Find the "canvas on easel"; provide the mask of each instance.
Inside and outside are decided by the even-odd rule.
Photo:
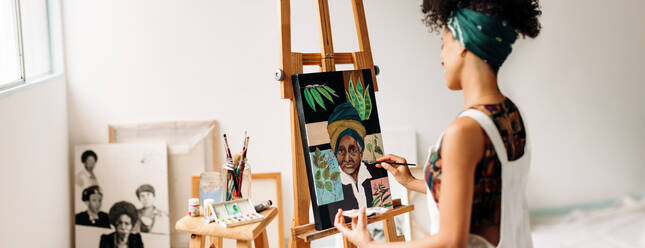
[[[303,147],[315,224],[317,230],[333,227],[333,219],[338,209],[349,210],[364,207],[380,207],[393,208],[387,171],[384,169],[366,165],[364,161],[373,161],[382,156],[384,152],[371,72],[370,70],[353,70],[303,74],[294,75],[292,79],[295,99],[297,107]]]

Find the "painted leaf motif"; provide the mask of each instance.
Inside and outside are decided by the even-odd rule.
[[[330,192],[333,192],[333,188],[331,184],[332,183],[328,181],[327,180],[324,184],[325,189]]]
[[[356,85],[356,91],[359,96],[363,96],[363,86],[361,80],[361,79],[362,78],[358,77]]]
[[[312,96],[310,92],[310,88],[305,88],[304,93],[304,94],[306,101],[311,108],[315,111],[316,111],[315,105],[313,101]]]
[[[357,105],[357,97],[355,93],[355,89],[352,80],[352,79],[350,76],[349,82],[349,86],[347,90],[350,93],[348,94],[351,102],[354,107],[358,106]]]
[[[392,195],[388,193],[387,195],[383,196],[383,198],[382,198],[384,201],[388,199],[388,198]]]
[[[361,81],[359,76],[357,81],[356,88],[356,105],[355,107],[360,116],[361,120],[365,120],[365,106],[363,94],[362,95],[363,90]]]
[[[335,181],[339,179],[340,173],[341,172],[335,171],[337,172],[332,172],[330,176],[330,179],[333,181]]]
[[[384,153],[381,148],[380,146],[376,145],[375,148],[375,152],[379,154],[384,154]]]
[[[361,99],[358,98],[360,97],[356,95],[354,86],[351,81],[351,77],[350,79],[350,86],[348,90],[349,92],[350,97],[352,100],[352,104],[355,109],[356,109],[360,117]]]
[[[380,201],[380,199],[376,198],[378,199],[375,199],[372,203],[372,207],[374,207],[378,206],[378,204]]]
[[[315,181],[316,187],[319,189],[324,189],[324,185],[323,185],[322,181]]]
[[[333,103],[334,102],[331,96],[324,88],[325,87],[320,87],[315,89],[323,96]]]
[[[322,177],[327,180],[328,179],[330,178],[330,168],[325,168],[322,174]]]
[[[323,85],[323,88],[328,91],[328,92],[336,97],[340,97],[336,94],[335,90],[334,90],[330,87],[326,85]]]
[[[371,98],[369,90],[369,86],[368,84],[364,93],[365,112],[365,116],[364,120],[368,120],[370,117],[372,110],[372,105]]]
[[[315,176],[315,180],[320,180],[321,176],[321,172],[320,171],[316,171]]]
[[[309,92],[311,92],[314,99],[322,108],[326,110],[323,99],[322,98],[318,91],[314,89],[313,89]]]
[[[319,167],[320,168],[327,168],[327,162],[328,161],[324,160],[320,162]]]
[[[372,144],[368,143],[367,146],[368,151],[372,152]]]

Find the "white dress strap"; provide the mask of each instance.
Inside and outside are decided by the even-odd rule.
[[[508,162],[508,158],[505,145],[504,144],[501,136],[496,126],[489,116],[478,110],[474,109],[468,109],[460,114],[459,117],[465,116],[473,119],[477,121],[487,134],[493,145],[497,154],[499,160],[501,164],[505,164]]]

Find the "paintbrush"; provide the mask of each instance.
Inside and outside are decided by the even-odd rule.
[[[389,162],[370,161],[369,161],[363,160],[361,161],[367,165],[371,166],[376,165],[381,163],[385,163],[393,165],[401,165],[412,166],[416,166],[416,164],[407,163]]]

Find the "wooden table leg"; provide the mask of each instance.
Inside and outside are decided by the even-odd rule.
[[[192,234],[191,233],[190,246],[188,247],[193,248],[204,248],[206,242],[206,237],[202,235]]]
[[[252,248],[252,244],[251,241],[247,240],[237,240],[237,248]]]
[[[209,248],[223,248],[223,239],[219,237],[209,236],[210,243]]]
[[[382,222],[384,230],[384,235],[386,239],[387,242],[405,241],[405,237],[403,236],[398,236],[397,233],[394,218],[393,216],[388,218],[382,221]]]
[[[267,248],[269,247],[268,243],[268,239],[266,229],[260,233],[254,240],[255,248]]]

